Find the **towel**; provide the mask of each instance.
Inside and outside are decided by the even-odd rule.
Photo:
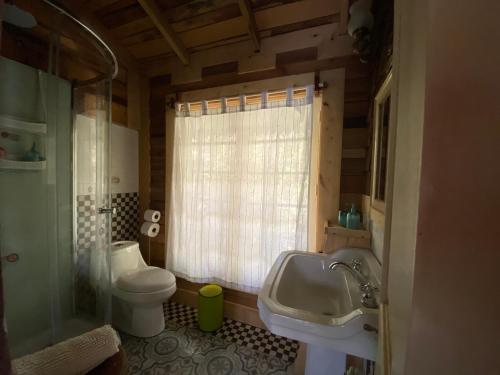
[[[71,375],[84,374],[91,370],[119,351],[120,340],[118,334],[109,324],[102,327],[44,349],[38,352],[16,359],[12,362],[14,375]]]

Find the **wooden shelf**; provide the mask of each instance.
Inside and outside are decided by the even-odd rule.
[[[10,160],[0,159],[0,170],[26,170],[33,171],[44,170],[46,167],[46,161],[36,161],[32,162],[28,161],[24,161]]]
[[[0,115],[0,128],[12,130],[17,131],[21,131],[30,133],[35,134],[47,134],[47,127],[46,123],[34,122],[18,119],[4,115]]]

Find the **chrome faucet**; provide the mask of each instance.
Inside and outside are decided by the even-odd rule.
[[[343,268],[349,271],[357,280],[360,284],[361,285],[368,284],[368,279],[362,274],[361,269],[361,261],[358,259],[354,259],[351,265],[348,264],[342,261],[336,261],[332,262],[329,266],[329,269],[333,271],[334,270],[338,268]]]
[[[342,261],[335,261],[330,264],[328,268],[333,271],[339,268],[343,268],[349,271],[355,278],[359,283],[360,289],[362,292],[361,301],[364,306],[370,308],[377,308],[378,304],[376,300],[375,293],[378,289],[363,274],[361,270],[362,263],[360,259],[353,259],[350,265]]]

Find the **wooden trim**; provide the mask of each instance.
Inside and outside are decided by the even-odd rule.
[[[151,19],[155,25],[179,58],[185,65],[189,64],[189,55],[186,49],[180,39],[174,31],[169,23],[162,13],[160,9],[155,2],[155,0],[138,0],[139,3]]]
[[[390,334],[389,319],[388,304],[381,304],[379,308],[379,322],[378,345],[379,349],[378,356],[376,363],[376,375],[391,375],[391,345]]]
[[[270,93],[282,91],[285,88],[291,87],[296,88],[301,88],[314,83],[314,77],[313,73],[306,73],[298,75],[291,75],[283,77],[272,78],[268,80],[264,79],[242,84],[233,81],[229,84],[215,87],[197,89],[180,92],[181,102],[195,102],[205,100],[219,99],[223,97],[227,99],[227,104],[235,98],[239,101],[241,95],[252,95],[266,91]]]
[[[129,96],[132,90],[137,90],[139,93],[139,98],[140,102],[139,107],[132,107],[140,113],[139,144],[139,214],[137,219],[140,225],[143,219],[145,210],[150,208],[151,184],[151,162],[150,158],[151,150],[150,138],[149,95],[150,88],[149,81],[143,77],[138,78],[134,77],[133,82],[130,83]],[[143,258],[147,259],[148,254],[146,254],[148,244],[145,237],[140,235],[140,248],[144,251]],[[136,118],[136,115],[132,115],[129,108],[129,125],[132,125]]]
[[[228,318],[242,322],[260,328],[266,329],[265,324],[260,320],[258,309],[251,308],[243,305],[224,300],[224,316]],[[198,292],[178,288],[175,294],[171,297],[172,301],[191,307],[197,308]]]
[[[322,91],[322,105],[320,125],[319,178],[317,203],[318,207],[317,214],[317,245],[321,246],[324,242],[325,237],[324,232],[324,226],[330,222],[335,223],[337,222],[341,188],[341,173],[343,116],[345,73],[345,69],[336,69],[338,70],[321,71],[319,77],[320,82],[326,82],[327,86]]]
[[[248,28],[249,34],[251,38],[254,45],[255,50],[258,51],[260,50],[260,39],[256,23],[255,16],[252,10],[250,0],[238,0],[240,10],[244,18]]]
[[[358,57],[351,55],[337,57],[320,60],[300,62],[288,64],[278,68],[271,69],[260,71],[244,73],[228,77],[224,75],[220,76],[210,76],[200,81],[175,85],[166,85],[156,84],[154,90],[163,94],[185,92],[210,88],[270,79],[319,71],[333,70],[346,67],[354,62],[358,62]]]
[[[318,223],[319,213],[318,198],[320,179],[320,163],[321,141],[321,115],[323,104],[322,95],[321,91],[313,96],[312,113],[311,153],[310,168],[309,206],[308,219],[308,251],[317,252],[321,249],[323,239],[318,230],[318,224],[323,225],[323,223]]]
[[[265,329],[265,324],[260,320],[257,304],[257,296],[252,294],[247,293],[231,289],[223,288],[224,296],[224,316],[228,318],[246,323],[256,327],[263,328]],[[181,278],[177,278],[177,291],[172,297],[172,301],[196,308],[197,308],[198,298],[198,290],[205,284],[193,283]]]
[[[380,115],[379,104],[390,95],[392,78],[392,72],[390,72],[381,86],[374,99],[373,121],[374,125],[372,164],[371,189],[372,207],[385,214],[386,205],[385,201],[382,201],[375,198],[376,184],[378,169],[377,161],[379,152],[378,137],[379,139],[380,130],[379,113]],[[388,175],[386,169],[386,182],[385,187],[387,188]],[[389,149],[387,152],[387,161],[389,157]],[[388,138],[388,148],[391,140]]]

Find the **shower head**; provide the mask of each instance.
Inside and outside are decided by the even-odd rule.
[[[37,22],[33,15],[30,13],[12,4],[5,3],[3,9],[3,15],[4,21],[19,27],[26,28],[32,28],[36,26]]]

